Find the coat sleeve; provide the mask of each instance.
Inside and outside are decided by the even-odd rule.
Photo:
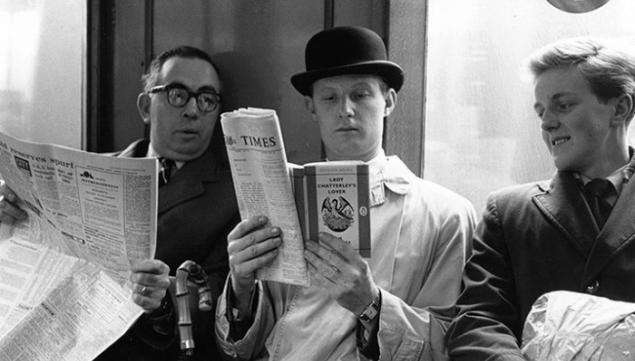
[[[430,264],[423,267],[428,273],[423,284],[418,285],[419,289],[414,302],[410,305],[398,297],[382,289],[382,300],[378,338],[380,353],[380,360],[417,360],[434,361],[447,360],[444,344],[445,331],[454,312],[454,304],[460,291],[461,275],[475,226],[475,217],[473,207],[468,203],[464,210],[447,216],[439,226],[438,232],[434,232],[435,253]]]
[[[515,287],[512,268],[509,259],[500,215],[495,197],[490,196],[483,218],[477,229],[473,245],[473,252],[466,266],[463,277],[464,289],[457,302],[458,314],[451,324],[446,336],[448,352],[452,360],[461,361],[498,360],[519,361],[524,360],[519,349],[519,335],[514,333],[520,330],[519,312],[515,302]]]
[[[228,313],[232,311],[228,300],[229,284],[228,280],[218,301],[216,312],[216,320],[215,324],[216,338],[220,350],[229,360],[251,360],[265,352],[265,342],[275,323],[274,315],[271,302],[268,294],[266,285],[261,281],[257,282],[255,298],[256,299],[253,312],[253,322],[242,339],[238,340],[232,340],[230,333],[230,324]]]

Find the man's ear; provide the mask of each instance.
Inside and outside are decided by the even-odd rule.
[[[310,96],[305,95],[304,98],[305,107],[310,113],[313,119],[316,120],[315,105],[312,97]]]
[[[392,113],[396,106],[397,102],[397,94],[395,90],[391,88],[386,92],[385,93],[385,102],[384,117],[387,117]]]
[[[611,126],[619,126],[621,125],[626,126],[633,115],[634,109],[634,100],[632,96],[627,94],[623,94],[615,100],[614,111],[613,115],[611,118]]]
[[[143,92],[138,95],[137,102],[137,108],[140,116],[145,124],[150,124],[150,114],[151,98],[148,93]]]

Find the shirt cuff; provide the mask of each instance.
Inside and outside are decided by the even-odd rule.
[[[235,299],[231,285],[231,279],[228,283],[226,295],[226,317],[229,322],[229,337],[234,341],[242,339],[253,323],[253,311],[258,301],[257,285],[255,282],[250,296],[249,307],[246,314],[240,314],[239,310],[235,308],[233,300]]]

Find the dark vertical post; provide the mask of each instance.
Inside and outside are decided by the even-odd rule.
[[[88,0],[87,5],[87,35],[87,71],[86,92],[85,147],[87,151],[98,152],[112,149],[113,145],[112,95],[113,51],[113,36],[115,17],[115,8],[112,0]]]
[[[146,71],[155,54],[154,53],[154,0],[145,0],[144,19],[144,68]],[[144,127],[144,137],[149,138],[149,126],[146,124]]]

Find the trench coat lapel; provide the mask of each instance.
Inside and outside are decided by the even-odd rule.
[[[557,172],[548,189],[543,189],[545,192],[534,196],[534,202],[540,210],[565,237],[566,239],[570,241],[573,247],[585,257],[588,255],[588,249],[593,243],[599,231],[591,213],[575,180],[571,174],[564,172]]]

